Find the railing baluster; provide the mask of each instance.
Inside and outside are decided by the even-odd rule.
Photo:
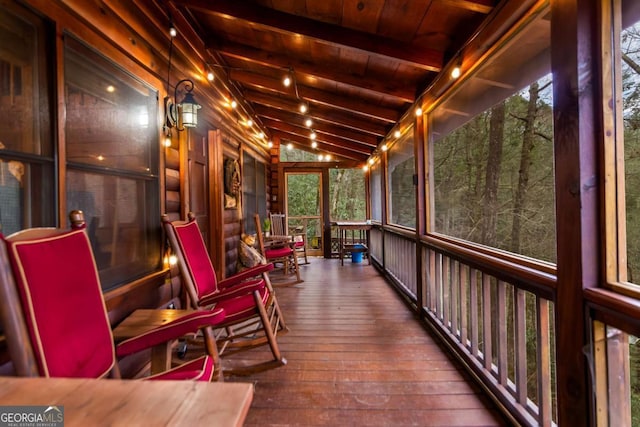
[[[478,307],[477,270],[473,268],[469,268],[470,288],[470,322],[471,344],[471,353],[474,357],[478,358],[478,350],[479,326]]]
[[[515,372],[516,394],[517,401],[522,405],[526,406],[527,400],[527,365],[526,336],[527,332],[526,323],[526,306],[525,299],[526,295],[524,290],[519,289],[515,289],[514,302],[515,326]]]
[[[468,347],[468,307],[467,289],[468,283],[468,268],[460,263],[458,264],[459,272],[459,280],[460,290],[459,294],[460,308],[460,339],[462,343],[465,347]]]
[[[550,320],[550,304],[548,300],[536,297],[537,343],[537,370],[538,392],[538,421],[541,426],[550,426],[552,423],[552,392],[551,371]]]
[[[450,289],[450,305],[451,327],[451,331],[457,338],[459,335],[459,327],[458,329],[459,321],[459,264],[454,259],[450,259],[450,280],[451,284]]]
[[[498,358],[498,380],[501,385],[505,387],[507,386],[508,374],[508,353],[507,330],[506,303],[506,286],[504,282],[498,279],[497,288],[497,324],[496,322],[498,340],[497,344]]]
[[[493,338],[491,322],[492,314],[491,291],[490,277],[484,273],[482,275],[483,297],[483,342],[484,364],[485,370],[490,373],[492,372],[492,363],[493,355],[492,342]]]
[[[442,283],[443,277],[443,255],[440,253],[436,253],[436,264],[435,268],[436,276],[436,315],[441,321],[443,318],[443,287]]]

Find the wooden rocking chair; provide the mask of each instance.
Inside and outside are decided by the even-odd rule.
[[[185,379],[209,381],[219,372],[218,355],[211,328],[219,325],[226,317],[223,309],[188,314],[144,334],[124,341],[115,346],[90,241],[84,230],[85,226],[82,212],[71,212],[72,229],[36,228],[20,231],[0,240],[0,315],[15,373],[20,376],[102,378],[109,377],[121,378],[116,357],[121,357],[203,330],[209,354],[144,379]]]
[[[254,217],[256,228],[256,235],[259,243],[260,251],[267,261],[271,263],[277,263],[279,262],[283,264],[283,270],[286,275],[292,267],[296,275],[296,283],[302,282],[298,261],[294,247],[294,243],[290,236],[283,235],[277,236],[270,236],[266,240],[264,236],[261,227],[259,214],[255,214]]]
[[[296,229],[294,233],[289,233],[288,223],[285,214],[277,213],[270,213],[271,231],[271,236],[290,236],[294,243],[294,248],[298,258],[303,257],[304,259],[304,264],[309,264],[306,248],[306,233],[303,227]]]
[[[223,280],[218,280],[201,233],[193,214],[189,212],[187,221],[170,221],[166,215],[162,215],[162,221],[171,245],[177,257],[182,275],[182,282],[192,307],[196,309],[213,309],[224,308],[226,315],[225,321],[219,325],[217,341],[224,344],[220,350],[221,357],[264,345],[269,345],[274,360],[242,368],[231,369],[225,372],[243,375],[286,364],[286,359],[281,355],[276,338],[278,333],[288,331],[268,275],[273,268],[272,264],[260,265],[250,268]]]

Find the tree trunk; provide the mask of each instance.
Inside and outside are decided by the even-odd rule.
[[[484,195],[483,212],[482,243],[491,246],[496,246],[496,229],[498,210],[498,202],[497,198],[502,158],[502,152],[504,136],[505,108],[504,102],[501,103],[492,108],[490,120],[489,139],[489,150],[488,154]]]
[[[338,169],[335,178],[333,182],[333,189],[331,197],[331,206],[330,215],[332,220],[336,220],[343,219],[338,217],[338,204],[339,198],[341,191],[341,187],[345,170],[343,169]]]
[[[532,161],[531,154],[534,147],[534,137],[535,123],[537,112],[537,103],[539,95],[539,86],[536,81],[529,87],[529,100],[525,122],[525,127],[523,133],[523,140],[521,150],[518,186],[516,190],[514,203],[513,216],[511,239],[511,252],[520,253],[521,220],[523,211],[527,200],[526,198],[529,187],[529,172]]]

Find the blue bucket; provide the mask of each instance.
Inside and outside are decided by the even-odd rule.
[[[351,252],[352,263],[361,263],[363,259],[363,252],[357,251],[353,251],[355,252]],[[360,250],[364,249],[364,245],[356,244],[358,245],[354,245],[354,249],[359,250]]]

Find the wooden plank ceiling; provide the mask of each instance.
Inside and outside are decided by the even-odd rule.
[[[435,78],[447,62],[451,60],[491,15],[499,0],[178,0],[169,0],[171,9],[203,40],[208,56],[217,61],[211,65],[215,74],[225,76],[254,116],[253,120],[269,138],[280,137],[282,143],[292,142],[298,148],[321,153],[331,153],[335,159],[365,160]],[[312,148],[311,132],[316,134],[317,148]],[[293,81],[287,88],[282,81],[287,75]],[[303,102],[309,109],[301,114],[299,106]],[[304,123],[311,118],[311,127]]]

